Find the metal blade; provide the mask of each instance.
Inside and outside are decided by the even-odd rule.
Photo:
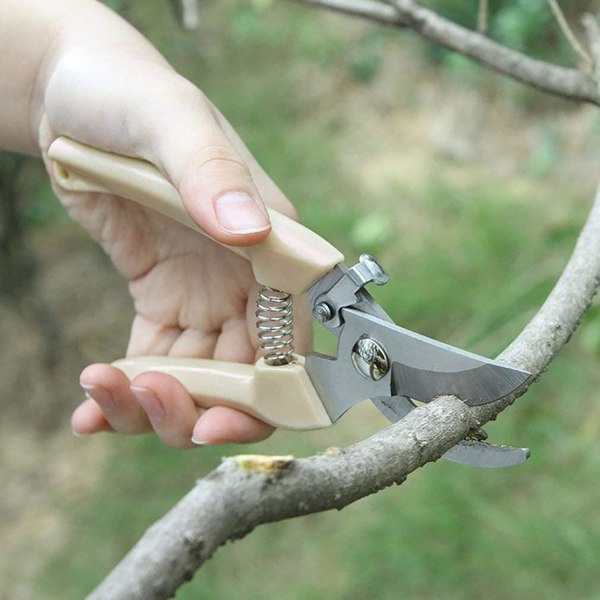
[[[470,405],[484,404],[507,396],[528,380],[531,374],[445,344],[400,327],[388,321],[352,308],[343,308],[342,312],[344,323],[339,339],[336,358],[314,353],[307,357],[306,368],[333,422],[347,410],[362,400],[379,396],[407,396],[424,401],[429,401],[434,397],[445,394],[455,394]],[[392,367],[378,379],[366,376],[358,370],[352,358],[356,342],[364,338],[375,340],[385,351]]]
[[[378,397],[370,399],[377,408],[387,419],[393,423],[398,421],[410,413],[416,407],[407,397],[401,396],[389,396],[387,397]]]
[[[444,458],[457,463],[483,468],[500,468],[504,467],[515,466],[524,462],[530,457],[530,450],[527,448],[518,448],[492,444],[485,442],[470,440],[463,440],[444,454]]]
[[[492,444],[485,442],[473,440],[463,440],[445,453],[443,457],[453,462],[481,468],[500,468],[514,466],[521,464],[529,458],[531,452],[526,448],[518,448]],[[390,421],[395,422],[404,417],[416,407],[408,398],[400,396],[372,398],[373,403]]]
[[[419,369],[400,362],[393,362],[392,369],[393,395],[399,393],[423,402],[428,402],[433,398],[443,394],[456,396],[464,400],[470,405],[484,404],[509,395],[530,377],[530,374],[491,362],[483,362],[487,359],[474,359],[453,355],[456,370],[441,372],[437,370]],[[472,368],[468,368],[468,364],[474,364],[480,363]]]
[[[348,335],[356,340],[363,336],[368,336],[376,340],[385,348],[392,364],[394,388],[391,395],[402,395],[424,401],[443,394],[450,394],[458,396],[470,405],[484,404],[507,396],[530,378],[531,374],[424,336],[378,318],[352,309],[344,309],[345,324],[342,336]]]
[[[332,421],[336,421],[347,409],[370,397],[378,409],[391,421],[397,421],[416,408],[412,399],[428,402],[440,395],[451,394],[459,397],[469,405],[484,404],[510,395],[532,376],[528,373],[442,343],[397,326],[363,287],[370,282],[380,285],[388,279],[385,270],[372,256],[361,255],[360,262],[349,269],[339,264],[314,284],[308,291],[314,318],[331,332],[339,336],[337,358],[315,353],[307,355],[306,369]],[[521,463],[530,455],[527,449],[496,446],[473,440],[461,442],[444,455],[448,459],[468,465],[486,467],[503,467]]]

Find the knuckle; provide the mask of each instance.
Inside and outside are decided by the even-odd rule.
[[[212,144],[203,147],[196,151],[191,160],[191,166],[196,169],[203,170],[231,170],[231,168],[242,170],[244,173],[248,173],[248,169],[245,163],[232,148],[224,144]]]
[[[222,144],[213,144],[204,146],[196,151],[189,161],[179,185],[180,191],[184,197],[202,196],[226,184],[244,188],[252,186],[252,177],[246,164],[232,148]]]

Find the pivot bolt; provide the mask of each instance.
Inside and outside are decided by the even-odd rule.
[[[352,361],[355,368],[359,374],[367,379],[376,381],[381,379],[388,373],[390,366],[388,355],[384,347],[377,341],[367,336],[363,336],[357,341],[352,350]]]
[[[313,310],[313,318],[320,323],[324,323],[328,321],[332,318],[333,314],[331,307],[327,303],[323,302],[316,305]]]

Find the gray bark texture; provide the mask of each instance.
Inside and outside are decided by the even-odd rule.
[[[472,409],[457,397],[445,396],[416,409],[399,422],[352,446],[301,459],[292,457],[242,456],[227,458],[217,469],[199,481],[183,499],[149,529],[134,547],[88,598],[95,600],[157,600],[171,597],[221,545],[244,536],[261,524],[332,509],[338,509],[389,486],[402,483],[410,473],[441,456],[469,433],[494,418],[526,391],[524,387],[507,399]],[[594,79],[575,70],[545,64],[498,45],[482,35],[464,29],[407,0],[386,3],[369,0],[295,0],[373,19],[380,22],[413,28],[422,36],[474,58],[503,73],[554,94],[599,104],[598,89]],[[540,375],[572,335],[600,285],[600,190],[570,259],[555,287],[537,314],[517,338],[498,358],[502,362]]]

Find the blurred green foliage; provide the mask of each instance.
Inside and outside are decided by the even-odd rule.
[[[294,200],[305,223],[345,251],[350,260],[363,251],[375,251],[394,276],[388,285],[376,291],[377,298],[401,324],[492,356],[513,338],[545,297],[574,243],[587,201],[538,182],[521,192],[506,181],[491,178],[486,184],[462,185],[445,176],[442,163],[431,166],[435,175],[415,186],[391,186],[374,202],[342,164],[337,117],[305,100],[313,78],[347,73],[366,86],[377,76],[388,35],[372,28],[358,34],[358,46],[350,53],[345,45],[345,31],[336,31],[318,14],[283,3],[204,2],[201,34],[181,32],[166,4],[160,0],[118,1],[106,2],[124,11],[184,73],[200,86],[232,122],[264,167]],[[600,312],[596,306],[585,320],[582,333],[530,394],[488,428],[494,440],[534,448],[529,465],[508,471],[478,471],[441,461],[414,474],[401,488],[390,489],[350,506],[341,513],[329,513],[262,527],[249,537],[219,551],[177,598],[318,600],[322,598],[433,599],[595,599],[600,558],[599,469],[600,411],[590,397],[599,388]],[[40,598],[80,598],[90,591],[151,524],[180,498],[195,480],[217,465],[221,455],[241,451],[309,453],[344,440],[343,424],[329,432],[307,434],[277,433],[272,440],[254,448],[206,448],[189,454],[167,449],[153,438],[111,438],[113,459],[109,461],[100,486],[92,493],[74,497],[61,507],[71,519],[68,540],[44,567],[37,580]],[[557,59],[569,52],[548,20],[544,0],[492,3],[490,31],[515,47]],[[473,27],[477,3],[436,0],[427,4]],[[545,174],[555,159],[554,140],[550,132],[532,161],[529,174]],[[569,201],[569,212],[550,210]],[[33,222],[45,220],[41,207]],[[317,343],[330,343],[319,334]]]
[[[546,120],[540,124],[540,131],[539,140],[530,157],[527,167],[530,174],[537,177],[548,175],[557,165],[561,158],[561,146],[559,137],[556,129],[550,121]]]
[[[384,36],[380,30],[371,30],[359,40],[357,46],[352,49],[351,53],[352,57],[349,64],[351,73],[356,80],[366,84],[371,83],[378,73],[382,63],[383,56]]]

